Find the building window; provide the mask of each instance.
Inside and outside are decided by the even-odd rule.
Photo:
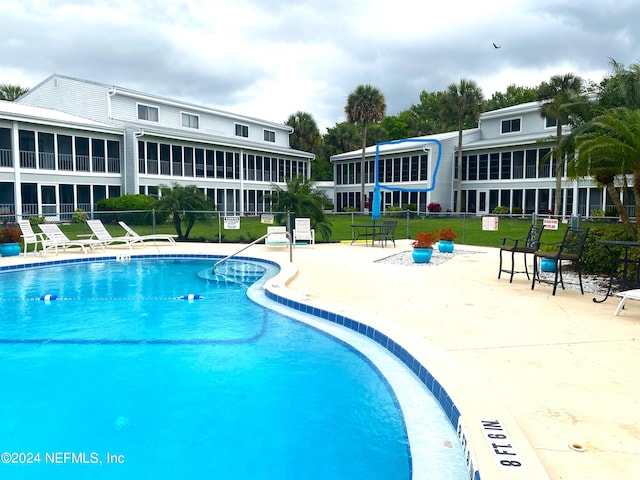
[[[237,136],[244,137],[248,137],[249,135],[249,127],[246,125],[239,124],[235,124],[235,135]]]
[[[158,122],[158,108],[156,107],[140,104],[138,104],[138,119],[148,121],[154,122]]]
[[[265,128],[264,133],[264,141],[271,142],[275,142],[275,131],[267,130]]]
[[[557,125],[557,120],[553,118],[547,117],[545,117],[545,128],[555,128]]]
[[[199,128],[199,117],[196,115],[186,113],[182,113],[181,115],[182,121],[182,126],[186,128],[200,129]]]
[[[521,121],[520,117],[515,119],[503,120],[501,123],[501,133],[503,134],[508,133],[521,132]]]

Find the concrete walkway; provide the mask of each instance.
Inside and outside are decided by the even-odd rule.
[[[268,249],[257,244],[242,254],[281,261],[287,296],[363,321],[404,339],[410,348],[446,388],[466,419],[484,480],[498,478],[578,480],[627,479],[640,478],[640,302],[629,301],[618,317],[614,316],[617,298],[595,305],[590,294],[560,290],[552,297],[550,286],[542,284],[532,291],[524,274],[516,275],[511,285],[507,277],[497,280],[498,256],[497,249],[455,246],[460,250],[472,250],[477,253],[457,255],[442,265],[395,265],[374,261],[410,249],[410,241],[397,241],[397,248],[366,247],[362,244],[328,244],[295,248],[291,265],[287,249]],[[492,450],[478,431],[481,417],[500,417],[528,467],[527,473],[514,473],[496,470]],[[181,244],[175,247],[164,246],[130,250],[107,249],[106,254],[131,253],[187,253],[230,254],[242,247],[237,245]],[[0,266],[42,260],[37,256],[0,258]],[[75,258],[83,253],[62,253],[57,257],[51,254],[46,260]]]

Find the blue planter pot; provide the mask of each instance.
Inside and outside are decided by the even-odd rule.
[[[551,259],[549,259],[543,258],[545,259],[541,259],[540,266],[541,271],[546,272],[555,272],[555,266],[556,268],[555,260]]]
[[[452,253],[454,250],[454,241],[440,240],[438,243],[438,248],[440,252],[445,253]]]
[[[20,254],[20,244],[18,243],[2,243],[4,244],[0,244],[0,255],[4,257],[12,256],[16,256]]]
[[[412,254],[413,261],[416,263],[428,263],[431,259],[433,252],[433,248],[414,248]]]

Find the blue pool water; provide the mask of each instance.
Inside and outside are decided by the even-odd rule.
[[[312,327],[247,300],[245,284],[210,280],[211,260],[156,260],[110,261],[30,269],[0,274],[0,337],[2,397],[0,401],[0,449],[1,455],[0,478],[100,478],[332,479],[411,479],[412,462],[403,415],[394,392],[376,367],[352,347]],[[180,300],[187,294],[201,295],[203,300]],[[56,295],[57,301],[40,301],[44,294]]]

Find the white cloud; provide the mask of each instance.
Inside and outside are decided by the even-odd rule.
[[[608,69],[609,56],[626,64],[638,61],[640,5],[631,0],[590,0],[577,4],[569,0],[511,1],[436,3],[417,0],[302,0],[292,3],[287,0],[190,0],[157,2],[150,0],[0,0],[2,6],[0,49],[0,82],[32,86],[55,72],[191,101],[280,123],[297,110],[310,112],[323,130],[343,120],[347,95],[363,82],[377,86],[386,97],[388,114],[395,114],[418,102],[421,90],[437,91],[462,78],[475,79],[487,97],[511,84],[534,86],[553,75],[571,72],[597,82]],[[494,41],[503,47],[497,50],[491,46]]]

